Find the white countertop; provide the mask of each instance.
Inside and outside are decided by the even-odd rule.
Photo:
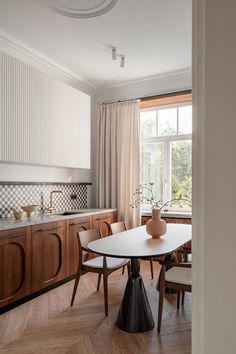
[[[60,215],[64,212],[63,211],[55,213],[50,214],[48,213],[43,213],[37,214],[30,218],[25,218],[22,220],[16,220],[13,218],[4,218],[0,219],[0,231],[12,229],[20,227],[23,227],[30,226],[52,222],[62,221],[75,218],[76,217],[80,217],[91,216],[98,213],[100,214],[102,213],[113,212],[117,210],[115,209],[105,209],[91,208],[89,209],[79,209],[75,211],[79,213],[77,213],[70,215]]]

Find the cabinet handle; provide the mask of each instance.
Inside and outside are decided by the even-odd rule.
[[[17,234],[10,234],[9,237],[17,237],[26,235],[26,233],[21,233]],[[4,236],[3,235],[3,237],[4,237]]]
[[[101,220],[105,220],[109,219],[109,216],[105,217],[95,219],[95,221]]]
[[[46,228],[40,229],[36,231],[42,232],[43,231],[54,230],[59,228],[57,225],[56,227]]]

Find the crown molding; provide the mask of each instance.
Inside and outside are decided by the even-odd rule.
[[[120,83],[103,86],[104,85],[99,86],[100,89],[106,89],[120,87],[128,85],[137,84],[148,81],[152,80],[156,80],[172,78],[176,76],[179,76],[192,75],[192,68],[183,68],[185,69],[181,69],[164,73],[162,73],[150,76],[143,77],[139,79],[136,79],[123,82]]]
[[[57,72],[73,82],[80,82],[86,85],[93,90],[100,90],[114,88],[131,85],[137,84],[148,81],[152,80],[156,80],[172,78],[176,76],[192,75],[192,68],[186,68],[168,72],[164,73],[160,73],[155,75],[143,77],[139,79],[130,80],[118,83],[107,85],[95,85],[90,82],[86,80],[81,76],[76,74],[48,57],[40,52],[27,45],[23,42],[10,35],[4,31],[0,30],[0,42],[14,49],[18,52],[40,63]]]
[[[59,73],[66,77],[66,78],[75,82],[79,81],[89,86],[90,88],[94,89],[98,88],[95,85],[90,82],[86,81],[82,76],[76,74],[65,67],[56,62],[45,55],[29,46],[12,36],[5,32],[1,30],[0,31],[0,42],[7,45],[16,50],[20,53],[27,56],[34,60],[36,60],[42,64]]]

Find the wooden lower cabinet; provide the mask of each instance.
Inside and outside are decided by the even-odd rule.
[[[66,260],[67,256],[66,222],[64,220],[59,222],[52,222],[35,226],[32,227],[32,242],[31,259],[32,263],[31,265],[32,269],[31,274],[31,291],[33,292],[53,284],[63,279],[66,275],[66,268],[67,264]]]
[[[78,239],[77,234],[81,231],[87,230],[92,228],[92,222],[91,217],[80,217],[70,220],[68,220],[68,229],[67,227],[68,233],[68,242],[67,263],[67,276],[72,275],[76,273],[78,265],[79,260]]]
[[[191,224],[191,219],[189,218],[180,218],[174,217],[176,218],[166,217],[161,217],[167,222],[165,223],[170,223],[187,224]],[[141,219],[141,224],[144,225],[146,224],[149,219],[151,219],[151,216],[142,216]]]
[[[3,307],[29,294],[30,292],[30,283],[31,271],[30,267],[31,255],[31,228],[18,228],[13,230],[3,231],[0,232],[0,307]]]
[[[99,228],[103,237],[109,236],[110,234],[110,229],[109,225],[117,221],[117,217],[115,212],[109,212],[111,213],[100,214],[93,216],[93,228]]]
[[[0,309],[44,288],[44,292],[53,285],[66,278],[75,274],[77,270],[79,253],[77,235],[80,231],[99,227],[104,237],[110,235],[109,225],[117,221],[116,216],[116,212],[108,212],[106,213],[99,213],[92,216],[83,216],[63,221],[53,222],[32,226],[17,228],[0,232]]]

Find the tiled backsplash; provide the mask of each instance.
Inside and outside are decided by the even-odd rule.
[[[64,194],[53,194],[53,206],[58,210],[68,210],[82,208],[86,208],[88,201],[88,187],[89,183],[31,183],[0,182],[0,218],[8,217],[12,216],[11,208],[19,209],[20,206],[30,204],[39,204],[39,211],[43,212],[49,207],[49,198],[51,190],[61,190]]]

